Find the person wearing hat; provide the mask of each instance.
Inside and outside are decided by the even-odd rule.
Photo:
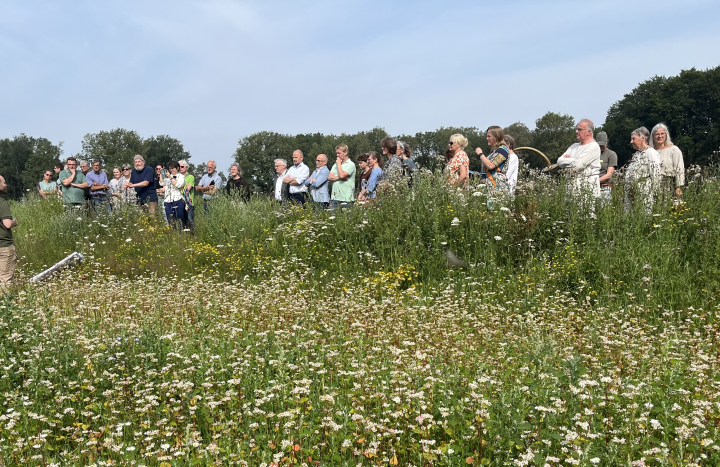
[[[612,182],[611,179],[615,170],[617,167],[617,154],[608,148],[608,137],[605,131],[597,133],[595,139],[601,149],[600,162],[601,166],[600,171],[600,188],[601,194],[600,198],[603,203],[611,199]]]

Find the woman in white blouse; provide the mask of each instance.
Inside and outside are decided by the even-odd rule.
[[[667,126],[663,122],[654,126],[651,133],[654,149],[658,152],[661,163],[661,178],[660,193],[662,197],[670,196],[673,192],[676,198],[682,195],[682,187],[685,181],[685,171],[683,155],[680,149],[672,143]]]
[[[185,180],[183,174],[179,173],[179,165],[178,161],[172,161],[167,164],[168,169],[161,176],[160,184],[165,187],[164,206],[168,221],[168,223],[173,225],[173,228],[177,229],[177,222],[181,222],[184,228],[186,223],[186,209],[183,197],[183,192],[185,185]]]

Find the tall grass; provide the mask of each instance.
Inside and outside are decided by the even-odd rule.
[[[59,203],[31,198],[12,206],[20,224],[15,233],[23,271],[27,277],[76,250],[98,259],[104,267],[81,270],[83,274],[137,275],[146,272],[198,275],[219,273],[228,278],[263,281],[275,265],[293,260],[308,266],[319,284],[342,278],[368,278],[380,273],[406,271],[405,286],[434,286],[448,279],[445,253],[449,248],[470,265],[453,277],[453,281],[480,281],[485,289],[501,291],[509,297],[542,295],[545,289],[566,291],[577,297],[599,303],[640,303],[652,307],[706,306],[714,302],[718,291],[719,225],[720,197],[717,180],[708,176],[703,184],[695,183],[685,192],[683,205],[658,204],[650,216],[639,205],[626,212],[623,207],[623,185],[616,186],[611,203],[597,209],[595,218],[582,210],[566,192],[564,181],[535,175],[520,186],[514,199],[496,200],[494,210],[487,210],[487,198],[481,188],[462,190],[447,189],[440,174],[426,173],[416,178],[411,189],[399,183],[389,187],[376,202],[344,212],[323,211],[278,205],[266,199],[255,199],[247,204],[225,198],[218,199],[207,213],[196,207],[197,228],[194,236],[173,230],[131,208],[118,210],[113,216],[99,215],[92,219],[64,213]]]

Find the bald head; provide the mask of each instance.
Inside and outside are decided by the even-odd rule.
[[[319,154],[316,159],[316,166],[318,167],[322,167],[327,165],[328,159],[326,155],[324,154]]]

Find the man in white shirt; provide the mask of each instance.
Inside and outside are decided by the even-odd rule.
[[[594,139],[594,126],[592,120],[584,119],[577,124],[575,131],[578,142],[571,145],[557,161],[558,167],[570,175],[570,190],[574,196],[590,197],[594,200],[600,197],[600,186],[599,179],[601,150],[598,144]],[[594,210],[594,202],[590,209]]]
[[[283,182],[289,185],[289,197],[291,202],[304,205],[306,200],[305,196],[307,191],[304,181],[309,177],[310,173],[308,166],[303,163],[304,153],[299,149],[294,151],[292,156],[293,166],[288,169]]]
[[[287,161],[284,159],[275,159],[274,164],[274,168],[276,172],[276,176],[273,181],[273,199],[278,202],[285,202],[289,200],[289,184],[285,183],[284,180],[287,174]]]

